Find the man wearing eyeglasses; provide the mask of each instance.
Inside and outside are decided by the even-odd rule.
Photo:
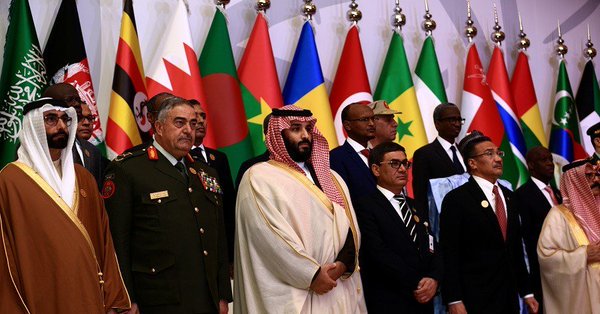
[[[162,313],[226,313],[231,297],[226,240],[224,227],[222,190],[216,171],[203,163],[197,162],[189,155],[198,121],[193,108],[187,100],[177,97],[169,97],[162,102],[154,123],[156,132],[152,144],[120,155],[107,168],[102,192],[110,220],[110,227],[115,243],[115,248],[124,280],[133,301],[143,314]]]
[[[497,183],[502,174],[504,153],[489,138],[476,130],[462,139],[458,145],[470,175],[469,181],[446,195],[443,201],[440,219],[440,243],[443,254],[444,268],[444,276],[442,288],[443,297],[450,313],[519,313],[519,295],[523,297],[530,313],[536,313],[539,307],[530,287],[529,277],[523,256],[522,239],[516,201],[513,197],[513,193]]]
[[[20,145],[17,162],[9,163],[0,173],[0,276],[0,313],[29,313],[52,312],[77,313],[112,313],[116,310],[126,310],[130,308],[130,301],[121,277],[108,224],[108,219],[94,179],[88,171],[73,162],[71,147],[74,141],[76,112],[62,101],[49,98],[43,98],[23,106],[23,127],[19,135]]]
[[[357,201],[355,208],[362,238],[360,253],[361,274],[363,282],[367,310],[372,313],[387,313],[401,310],[407,313],[433,313],[433,300],[442,276],[442,263],[433,237],[429,232],[427,223],[414,210],[412,199],[407,198],[405,191],[408,177],[407,172],[411,165],[402,146],[391,141],[377,145],[371,152],[369,159],[371,170],[377,179],[377,191]]]
[[[341,176],[350,190],[350,195],[353,201],[375,191],[376,182],[368,166],[368,158],[371,147],[369,141],[375,137],[375,119],[373,110],[366,105],[359,103],[354,103],[347,106],[342,110],[341,117],[344,130],[348,136],[344,144],[330,151],[330,160],[331,168]]]
[[[564,167],[560,185],[561,191],[564,198],[564,203],[553,207],[548,214],[541,232],[537,248],[544,298],[544,309],[546,313],[600,313],[600,235],[600,165],[593,163],[593,156],[583,161],[577,161]]]
[[[436,178],[443,178],[458,174],[465,173],[464,161],[458,150],[455,141],[461,130],[464,121],[457,106],[451,103],[445,103],[439,105],[434,109],[433,118],[438,135],[436,139],[430,143],[416,150],[413,157],[413,178],[412,185],[417,209],[422,214],[424,219],[429,220],[428,195],[429,180]]]
[[[66,83],[59,83],[49,86],[44,92],[44,97],[50,97],[54,99],[62,100],[69,106],[74,108],[77,113],[77,130],[75,142],[73,146],[73,156],[75,163],[82,165],[93,175],[96,180],[99,189],[101,188],[104,171],[109,162],[102,154],[98,148],[88,141],[92,135],[93,127],[96,117],[92,113],[89,107],[80,97],[76,88],[70,84]]]

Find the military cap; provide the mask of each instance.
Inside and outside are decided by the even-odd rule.
[[[589,128],[586,133],[589,136],[593,139],[593,138],[600,137],[600,122],[597,123]]]
[[[389,108],[388,104],[383,100],[377,100],[367,105],[373,110],[374,115],[388,115],[401,114],[401,112]]]

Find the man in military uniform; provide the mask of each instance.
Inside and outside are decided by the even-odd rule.
[[[227,302],[232,300],[228,269],[226,240],[223,217],[221,188],[218,181],[216,171],[207,166],[193,160],[188,153],[193,143],[197,119],[193,108],[186,100],[176,97],[170,97],[163,102],[155,122],[155,138],[151,146],[126,153],[116,158],[107,169],[102,192],[110,219],[110,226],[123,278],[133,301],[138,305],[141,313],[227,313]]]
[[[591,157],[591,160],[592,164],[596,164],[600,162],[600,122],[588,128],[586,135],[590,136],[591,141],[594,148],[594,152]]]

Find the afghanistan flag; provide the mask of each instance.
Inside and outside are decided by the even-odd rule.
[[[592,60],[588,60],[585,65],[585,66],[576,96],[577,111],[579,116],[582,134],[582,142],[589,154],[593,154],[594,149],[589,136],[587,134],[587,129],[600,121],[600,91]]]
[[[51,84],[64,83],[68,83],[74,86],[77,90],[81,99],[89,106],[93,114],[97,116],[98,113],[94,91],[87,58],[76,4],[76,0],[62,0],[58,13],[43,54]],[[103,134],[99,118],[93,123],[93,131],[92,136],[89,141],[96,145],[100,145],[101,150],[105,151]]]
[[[274,59],[267,21],[263,12],[259,12],[257,16],[238,69],[239,78],[241,82],[241,89],[248,128],[252,143],[253,151],[254,155],[259,155],[267,150],[264,143],[263,122],[265,117],[271,112],[272,108],[279,108],[283,106],[283,100]]]
[[[206,100],[204,106],[208,112],[211,112],[211,120],[207,122],[210,128],[215,129],[219,126],[218,131],[213,132],[215,147],[228,155],[233,178],[237,178],[237,172],[241,163],[253,156],[252,142],[249,136],[239,82],[237,74],[227,26],[227,22],[221,9],[217,8],[203,49],[199,60],[199,64],[202,71],[202,82],[204,87]]]
[[[108,157],[113,158],[129,148],[151,139],[151,126],[147,118],[147,109],[143,104],[147,97],[145,82],[145,78],[134,13],[132,4],[133,0],[125,0],[123,13],[121,21],[121,29],[117,52],[115,69],[110,104],[109,115],[106,128],[106,142]]]
[[[9,9],[9,22],[4,49],[2,72],[0,76],[0,169],[10,162],[15,161],[18,144],[18,135],[22,126],[22,107],[29,102],[39,99],[47,85],[46,70],[43,60],[29,5],[27,0],[12,0]]]

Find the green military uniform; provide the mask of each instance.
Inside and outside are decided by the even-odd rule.
[[[185,158],[187,176],[183,174],[162,154],[153,145],[120,155],[107,168],[102,192],[110,220],[110,227],[123,278],[133,302],[137,303],[142,313],[211,313],[219,310],[219,300],[232,301],[231,288],[228,272],[227,245],[224,226],[221,191],[217,179],[216,171],[189,158]]]

